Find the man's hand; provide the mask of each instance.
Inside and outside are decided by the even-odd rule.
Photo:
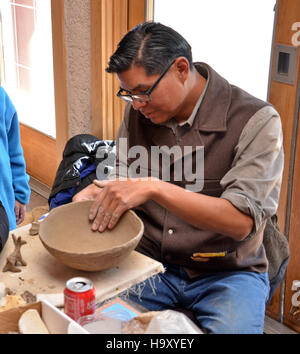
[[[23,222],[25,215],[26,210],[26,206],[18,201],[19,200],[15,200],[15,205],[14,212],[15,210],[16,221],[17,225],[18,225]]]
[[[85,188],[78,193],[73,196],[72,201],[75,202],[83,201],[88,200],[95,200],[101,192],[101,189],[94,184],[91,184]]]
[[[102,188],[102,192],[98,194],[90,210],[89,218],[93,221],[92,229],[95,230],[104,231],[107,227],[110,229],[114,227],[124,212],[149,200],[152,196],[159,180],[151,178],[136,178],[138,179],[116,180],[112,181],[108,180],[102,181],[95,180],[93,185]]]

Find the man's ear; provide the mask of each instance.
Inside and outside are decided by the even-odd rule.
[[[174,69],[179,79],[184,83],[186,80],[190,71],[190,66],[188,60],[184,57],[178,57],[175,62],[174,65]]]

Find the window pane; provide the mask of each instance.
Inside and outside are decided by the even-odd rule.
[[[17,109],[20,122],[53,137],[56,135],[55,118],[54,93],[52,40],[51,5],[51,0],[18,1],[4,0],[0,0],[0,10],[2,15],[3,43],[5,79],[4,78],[3,85],[9,94]],[[34,5],[34,8],[28,5]]]
[[[21,67],[17,67],[18,72],[19,84],[19,89],[26,92],[31,92],[32,90],[32,74],[30,69],[25,68]]]
[[[13,19],[15,39],[16,61],[19,64],[29,67],[31,67],[32,63],[32,59],[31,46],[35,28],[35,13],[33,8],[29,8],[17,6],[12,5]]]
[[[35,6],[35,0],[14,0],[11,2],[18,4],[28,6]]]
[[[193,61],[203,61],[211,66],[231,83],[241,87],[255,96],[265,100],[267,95],[270,59],[273,27],[275,0],[225,0],[185,0],[185,6],[182,6],[182,0],[155,0],[154,9],[154,20],[174,28],[188,40],[193,49]]]

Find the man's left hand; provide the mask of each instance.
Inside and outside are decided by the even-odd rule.
[[[92,229],[102,232],[107,228],[112,229],[117,223],[124,212],[145,202],[150,199],[154,190],[156,184],[160,180],[151,178],[135,178],[137,179],[117,180],[109,180],[101,181],[95,180],[94,184],[102,189],[101,193],[99,193],[90,210],[89,218],[93,221]]]

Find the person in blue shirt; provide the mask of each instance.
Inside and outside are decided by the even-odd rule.
[[[26,206],[29,202],[31,190],[28,183],[29,177],[26,173],[26,167],[20,140],[20,136],[18,116],[15,108],[11,100],[5,90],[0,85],[0,169],[1,173],[0,184],[0,252],[8,238],[8,230],[14,230],[24,219]]]

